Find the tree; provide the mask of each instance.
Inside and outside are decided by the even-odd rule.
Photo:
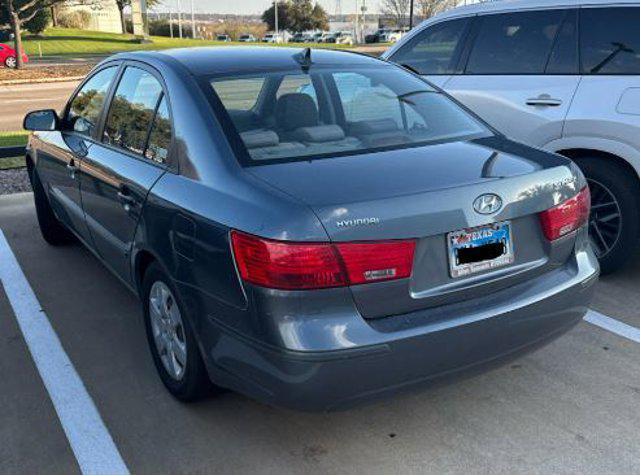
[[[290,3],[287,1],[278,0],[278,28],[282,30],[288,30],[292,28],[291,20]],[[262,17],[262,21],[268,25],[269,30],[275,31],[275,2],[271,7],[263,12]]]
[[[51,20],[51,16],[50,9],[45,9],[41,10],[30,20],[23,23],[23,27],[31,33],[35,35],[40,35],[48,27]]]
[[[66,0],[0,0],[2,7],[0,14],[0,29],[7,30],[11,30],[14,36],[15,49],[17,53],[16,56],[16,68],[23,68],[23,63],[22,53],[23,53],[21,33],[24,24],[32,20],[43,10],[48,9],[54,5],[61,3]]]
[[[328,16],[325,10],[317,3],[314,5],[311,0],[279,0],[278,5],[278,25],[279,29],[300,32],[309,30],[324,29],[328,28]],[[262,19],[268,26],[269,30],[275,30],[275,6],[273,5],[263,13]]]
[[[417,0],[418,5],[420,10],[420,15],[423,19],[427,19],[439,13],[449,9],[457,6],[457,0]]]
[[[328,30],[329,26],[329,18],[327,13],[322,6],[317,3],[316,2],[311,13],[312,21],[312,25],[313,25],[311,29],[316,30]]]
[[[381,8],[384,14],[393,17],[397,27],[405,26],[406,20],[409,10],[411,0],[382,0],[381,4]]]

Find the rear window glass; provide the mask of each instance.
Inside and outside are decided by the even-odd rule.
[[[233,110],[250,110],[255,106],[263,86],[264,82],[264,77],[249,78],[226,80],[222,80],[212,83],[214,89],[223,102],[225,108]]]
[[[626,8],[586,8],[581,11],[581,55],[584,74],[608,74],[613,75],[640,74],[640,37],[639,33],[640,17],[640,7],[630,7]]]
[[[308,74],[286,72],[270,72],[252,76],[222,77],[210,79],[213,88],[224,109],[222,120],[231,120],[243,144],[242,157],[260,163],[276,160],[304,159],[361,154],[378,150],[401,148],[442,141],[456,140],[489,134],[488,130],[477,120],[444,95],[435,90],[422,80],[397,67],[386,66],[352,69],[338,69],[318,66],[311,68]],[[259,104],[254,101],[254,83],[263,84]],[[236,105],[250,103],[256,104],[250,110]]]

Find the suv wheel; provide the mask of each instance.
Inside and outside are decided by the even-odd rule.
[[[143,308],[148,342],[156,368],[163,383],[170,393],[179,400],[186,402],[194,401],[206,395],[212,387],[193,331],[180,298],[169,277],[157,263],[152,263],[146,272],[143,281]]]
[[[610,160],[588,157],[575,160],[587,179],[591,194],[591,212],[589,222],[589,235],[592,246],[600,262],[602,274],[610,273],[620,268],[629,261],[637,246],[637,242],[640,235],[640,203],[637,179],[628,172],[625,168]]]
[[[54,246],[58,246],[70,243],[75,241],[75,236],[58,220],[53,211],[47,197],[42,184],[36,172],[32,170],[31,177],[31,182],[33,190],[37,218],[40,231],[43,238],[47,243]]]

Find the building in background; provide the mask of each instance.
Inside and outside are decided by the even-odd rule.
[[[57,16],[84,11],[90,14],[90,18],[86,29],[96,31],[121,34],[123,31],[119,11],[115,0],[70,0],[56,7],[56,12]]]

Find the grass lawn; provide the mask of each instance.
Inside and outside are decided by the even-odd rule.
[[[13,158],[3,158],[5,159],[0,158],[0,170],[4,170],[20,168],[25,168],[25,157],[15,157]]]
[[[76,55],[107,54],[125,51],[163,49],[185,47],[219,45],[231,45],[238,44],[247,45],[247,43],[226,43],[214,41],[160,37],[151,37],[153,42],[149,44],[139,44],[133,41],[133,36],[72,29],[50,28],[41,37],[25,36],[24,41],[24,47],[27,54],[35,58],[39,55],[38,42],[41,46],[43,55]],[[348,49],[348,45],[322,44],[313,47]],[[297,46],[302,47],[311,46],[308,44],[284,44],[278,46]]]
[[[0,131],[0,147],[11,146],[17,146],[26,145],[29,132],[25,131],[8,132],[4,132]]]
[[[28,131],[18,131],[16,132],[0,132],[0,147],[9,146],[15,146],[26,145],[28,136]],[[25,161],[24,157],[17,157],[13,158],[0,158],[0,170],[16,168],[20,168],[25,166]]]

